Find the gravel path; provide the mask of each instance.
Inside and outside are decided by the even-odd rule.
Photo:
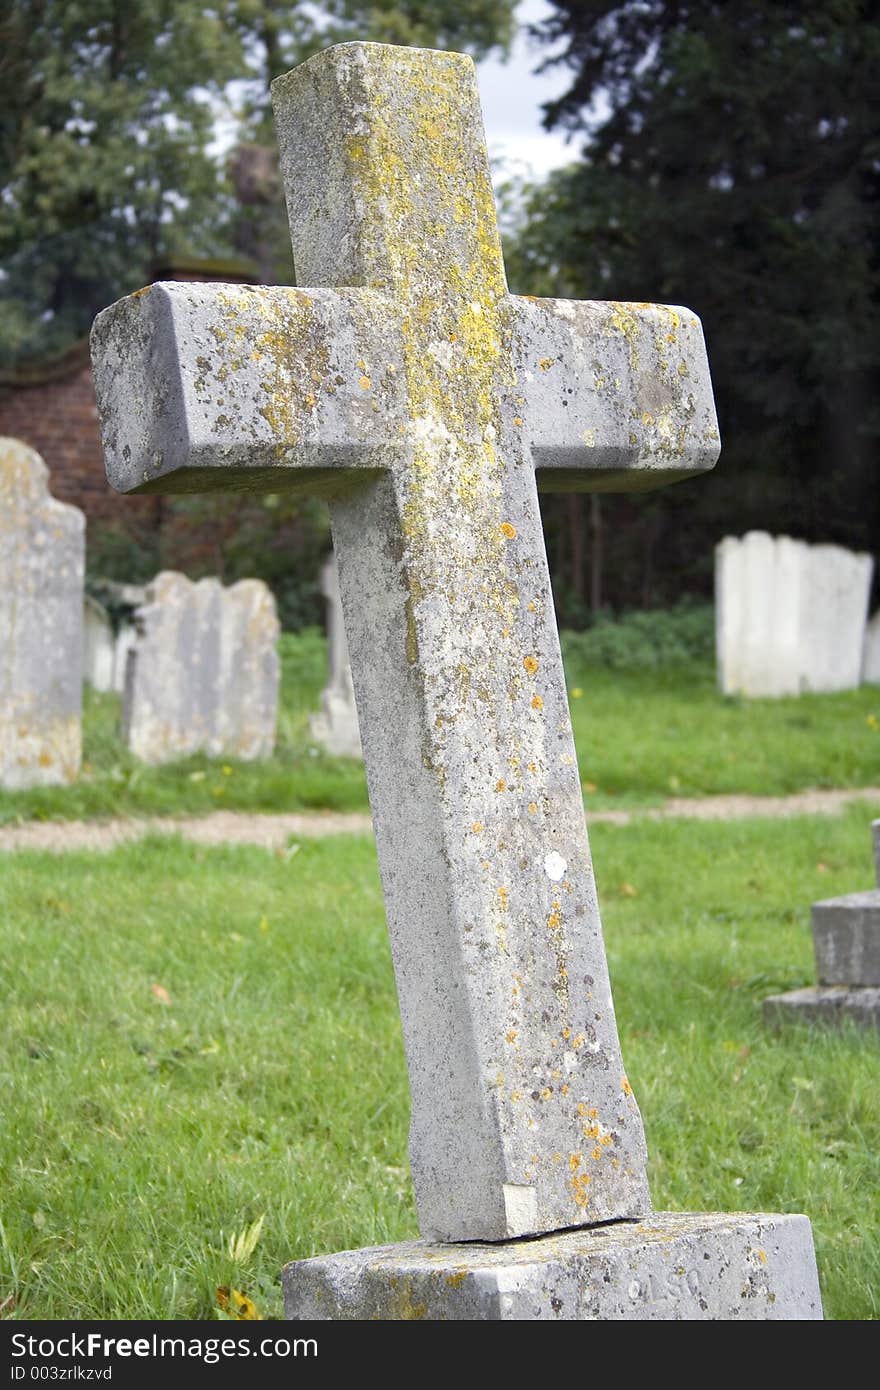
[[[247,844],[273,849],[284,848],[292,837],[323,837],[331,835],[372,833],[369,814],[331,812],[268,814],[219,811],[206,816],[185,818],[155,817],[140,819],[119,818],[107,821],[34,821],[0,828],[0,851],[35,850],[62,852],[80,849],[107,850],[149,834],[179,834],[187,839],[204,845]],[[611,810],[588,812],[588,822],[627,825],[636,821],[689,818],[704,820],[734,820],[749,817],[786,817],[815,814],[834,815],[853,802],[862,801],[880,805],[880,787],[851,790],[809,790],[786,797],[762,797],[739,795],[668,799],[662,807],[640,811]]]

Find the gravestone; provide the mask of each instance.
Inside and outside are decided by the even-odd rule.
[[[88,593],[84,596],[83,619],[83,681],[99,692],[107,692],[114,689],[115,657],[115,636],[110,615],[101,603]]]
[[[862,1025],[880,1028],[880,823],[879,819],[872,825],[875,871],[878,888],[814,903],[812,907],[812,926],[818,985],[766,998],[763,1006],[765,1021],[773,1027],[792,1018],[820,1023],[838,1024],[847,1018]]]
[[[641,489],[696,475],[714,464],[719,442],[700,322],[685,308],[518,298],[507,293],[473,67],[460,55],[357,43],[330,48],[273,85],[297,275],[313,289],[251,289],[158,285],[103,312],[92,333],[108,477],[124,491],[235,489],[319,491],[328,497],[411,1085],[410,1156],[422,1241],[294,1263],[284,1273],[289,1317],[817,1317],[821,1309],[807,1218],[652,1214],[641,1119],[620,1055],[538,506],[537,484],[558,489]]]
[[[861,681],[866,618],[873,570],[872,557],[831,545],[811,545],[785,537],[774,538],[764,532],[750,532],[742,538],[727,537],[716,547],[716,645],[718,680],[722,693],[755,696],[797,695],[806,691],[827,692],[857,687]]]
[[[123,740],[138,758],[154,765],[179,760],[198,752],[246,761],[272,756],[276,729],[280,667],[277,650],[279,627],[273,595],[261,580],[243,580],[226,589],[213,577],[193,583],[181,573],[163,572],[147,587],[144,605],[136,611],[137,639],[128,656],[122,722]]]
[[[329,676],[328,683],[321,696],[321,712],[312,718],[310,727],[313,738],[335,755],[361,758],[362,753],[351,670],[343,619],[337,565],[332,554],[323,565],[321,576],[321,590],[327,601],[327,629]]]
[[[10,789],[66,783],[78,776],[81,758],[82,642],[85,516],[76,508],[56,501],[49,493],[47,468],[41,457],[20,440],[0,437],[0,785]]]
[[[863,657],[862,679],[864,683],[880,685],[880,610],[869,621],[866,628]]]
[[[103,579],[92,583],[101,597],[92,592],[85,595],[83,621],[83,680],[97,691],[123,693],[128,653],[135,644],[136,636],[134,612],[145,600],[144,587]]]

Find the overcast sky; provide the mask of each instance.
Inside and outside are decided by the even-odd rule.
[[[579,141],[566,144],[561,134],[545,132],[541,125],[541,104],[561,94],[570,83],[569,69],[557,68],[537,77],[532,70],[549,54],[548,46],[528,43],[522,25],[539,21],[552,12],[545,0],[521,0],[515,13],[521,27],[507,64],[491,59],[479,64],[478,77],[490,155],[494,159],[504,159],[504,168],[498,171],[502,176],[519,175],[541,177],[558,165],[572,162],[578,155]]]
[[[541,127],[541,103],[562,94],[568,84],[567,70],[559,69],[537,77],[532,71],[548,55],[549,47],[528,42],[524,29],[525,24],[538,22],[553,11],[544,0],[520,0],[515,13],[520,26],[508,62],[489,59],[478,66],[478,80],[494,177],[499,180],[517,176],[531,179],[543,177],[550,169],[575,160],[578,155],[578,140],[567,145],[561,135],[548,133]],[[210,154],[217,156],[225,154],[237,138],[238,122],[234,112],[218,109],[213,140],[208,148]],[[229,90],[235,100],[236,84],[232,83]]]

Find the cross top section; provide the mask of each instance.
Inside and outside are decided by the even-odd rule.
[[[405,299],[434,295],[442,303],[502,298],[507,288],[473,65],[466,55],[350,42],[319,55],[274,82],[272,91],[298,280],[306,285],[386,287]],[[300,117],[304,107],[324,113],[324,120],[304,123]]]

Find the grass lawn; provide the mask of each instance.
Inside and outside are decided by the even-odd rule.
[[[303,842],[295,852],[203,848],[154,837],[104,855],[16,855],[4,860],[0,901],[4,995],[0,1156],[4,1178],[0,1247],[0,1305],[18,1318],[206,1318],[216,1315],[218,1286],[247,1293],[264,1318],[281,1315],[278,1270],[291,1257],[411,1237],[416,1229],[406,1163],[407,1096],[398,1021],[374,850],[368,839]],[[871,886],[870,811],[854,806],[839,819],[709,824],[674,822],[595,827],[592,841],[627,1070],[646,1118],[654,1202],[662,1209],[806,1211],[813,1220],[827,1317],[876,1318],[880,1294],[880,1039],[850,1030],[830,1035],[796,1026],[775,1037],[759,1021],[762,996],[813,980],[808,904],[817,898]],[[705,790],[737,775],[736,763],[713,751],[704,717],[748,755],[750,714],[695,690],[690,737],[706,750],[707,768],[669,747],[651,758],[690,789],[691,766]],[[836,701],[837,719],[814,716],[827,735],[819,765],[834,779],[863,740],[869,703],[863,693]],[[608,731],[604,766],[618,793],[661,791],[660,772],[622,781],[623,754],[613,754],[614,728],[623,728],[626,701],[618,693],[612,713],[594,688],[589,698]],[[631,720],[633,745],[652,750],[664,740],[648,715]],[[755,749],[738,775],[761,780],[764,764]],[[787,746],[808,748],[811,736],[793,721]],[[850,735],[832,732],[850,714]]]
[[[655,670],[615,669],[584,661],[581,640],[566,640],[566,664],[574,729],[588,809],[650,805],[672,795],[703,795],[726,792],[779,795],[810,787],[856,787],[880,784],[880,686],[830,695],[748,701],[719,696],[710,660],[692,661]],[[325,640],[314,631],[282,637],[282,700],[276,757],[263,763],[222,763],[199,756],[165,768],[148,768],[129,756],[117,737],[119,698],[87,692],[84,713],[84,763],[82,776],[73,786],[0,793],[0,823],[33,818],[77,818],[206,812],[221,808],[267,812],[324,807],[339,810],[366,810],[366,784],[360,763],[331,757],[317,748],[309,737],[309,715],[317,709],[326,671]]]

